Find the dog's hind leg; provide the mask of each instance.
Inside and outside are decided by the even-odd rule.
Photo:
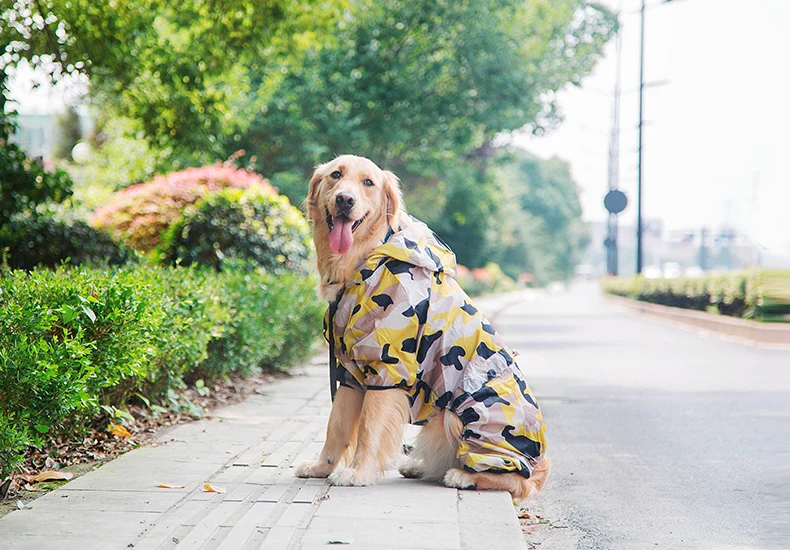
[[[455,413],[445,410],[433,416],[421,430],[416,439],[414,447],[406,464],[400,468],[400,472],[404,477],[413,478],[421,478],[427,481],[439,482],[443,480],[447,471],[458,466],[457,451],[460,438],[463,427],[461,420]]]
[[[548,456],[544,456],[531,472],[530,478],[526,478],[516,473],[497,473],[485,472],[471,473],[458,468],[448,471],[443,482],[449,487],[464,489],[493,490],[502,490],[510,492],[513,498],[517,500],[524,500],[532,494],[541,491],[549,474],[551,462]]]
[[[313,477],[324,478],[329,476],[337,467],[341,461],[348,463],[353,457],[357,439],[360,417],[363,405],[364,392],[344,386],[340,386],[335,397],[328,424],[325,444],[318,459],[314,461],[307,461],[297,467],[296,472],[297,477]]]
[[[330,476],[330,482],[336,485],[350,485],[359,486],[372,484],[381,476],[388,462],[399,457],[402,452],[402,442],[403,426],[408,420],[408,395],[404,390],[394,388],[383,390],[368,390],[365,394],[360,421],[356,453],[350,465]]]

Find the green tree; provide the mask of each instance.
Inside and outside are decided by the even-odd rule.
[[[263,108],[253,112],[254,120],[241,140],[247,150],[259,155],[264,170],[270,174],[300,166],[304,174],[329,155],[353,151],[370,157],[402,174],[433,178],[460,161],[483,163],[495,135],[528,127],[538,129],[557,120],[553,93],[567,84],[576,84],[591,70],[617,25],[614,15],[606,9],[586,0],[471,0],[456,2],[428,0],[357,0],[337,27],[335,41],[323,47],[308,49],[305,63],[289,73]]]
[[[61,202],[70,196],[72,182],[65,172],[58,170],[53,173],[47,172],[39,160],[30,158],[16,145],[9,141],[15,129],[11,113],[5,114],[6,97],[0,92],[0,229],[7,224],[14,214],[30,211],[39,203],[51,200]],[[0,66],[0,83],[6,79],[5,71]],[[0,253],[2,248],[2,243],[0,243]]]
[[[568,163],[556,157],[545,160],[523,151],[514,149],[501,156],[501,162],[494,171],[502,197],[500,218],[502,246],[497,248],[496,260],[508,275],[515,278],[523,271],[531,272],[539,283],[569,279],[589,240],[587,229],[581,219],[582,211],[577,186],[571,176]]]
[[[265,97],[265,90],[283,78],[280,68],[301,57],[300,52],[317,40],[323,29],[339,12],[340,1],[238,0],[187,0],[175,3],[152,0],[126,0],[119,2],[96,2],[92,0],[0,0],[0,44],[6,44],[0,55],[0,68],[16,65],[24,60],[45,71],[55,80],[66,74],[84,74],[90,77],[91,94],[97,102],[115,106],[121,114],[140,121],[148,138],[158,147],[173,150],[174,155],[213,161],[233,147],[236,126],[243,126],[249,115],[240,108],[252,90]],[[0,81],[0,91],[5,91],[6,81]]]

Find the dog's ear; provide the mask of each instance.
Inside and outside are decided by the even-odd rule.
[[[316,168],[310,180],[308,195],[306,201],[306,211],[308,220],[315,221],[321,218],[319,211],[318,200],[318,195],[319,185],[323,178],[323,165]]]
[[[384,184],[383,189],[386,199],[386,211],[388,223],[392,224],[399,212],[403,207],[402,195],[399,178],[394,173],[384,170]]]

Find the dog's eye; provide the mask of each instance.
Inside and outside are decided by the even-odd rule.
[[[363,181],[363,185],[367,187],[371,187],[375,185],[374,184],[371,179],[364,179]]]
[[[335,171],[331,173],[331,177],[334,179],[339,179],[342,177],[342,173],[339,171]]]

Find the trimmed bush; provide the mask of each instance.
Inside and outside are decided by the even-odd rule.
[[[27,429],[21,428],[18,421],[12,416],[8,417],[0,410],[0,478],[1,478],[24,460],[24,451],[31,442],[27,437]]]
[[[73,265],[88,263],[97,263],[115,265],[127,263],[135,257],[133,251],[122,244],[117,244],[105,232],[92,228],[85,222],[72,216],[61,216],[25,214],[13,217],[9,223],[0,228],[0,249],[7,248],[6,263],[10,268],[29,270],[38,265],[50,267],[58,266],[68,260]]]
[[[255,186],[246,190],[226,189],[210,195],[187,210],[183,219],[175,224],[163,235],[160,258],[169,263],[200,264],[220,269],[223,263],[231,259],[244,261],[265,269],[271,273],[307,273],[311,266],[310,229],[302,214],[290,204],[286,197],[272,194],[266,189]]]
[[[196,376],[200,378],[212,378],[226,372],[229,366],[245,374],[264,368],[275,368],[279,365],[289,365],[306,358],[311,352],[310,346],[305,344],[314,341],[316,328],[321,326],[324,307],[315,297],[315,283],[312,279],[289,275],[277,277],[261,276],[258,272],[235,269],[222,274],[223,286],[223,302],[229,305],[230,318],[225,336],[210,342],[207,359],[201,366]]]
[[[784,320],[784,315],[790,315],[790,272],[753,270],[709,275],[697,278],[685,277],[670,279],[648,279],[640,276],[627,278],[617,277],[609,277],[602,280],[602,285],[605,292],[612,294],[667,306],[711,312],[735,317],[750,318],[760,318],[766,320]]]
[[[154,178],[151,182],[133,185],[115,194],[109,203],[96,210],[91,222],[94,227],[105,229],[116,239],[124,242],[135,250],[147,253],[160,245],[160,235],[174,223],[181,219],[184,209],[200,200],[210,193],[229,187],[244,189],[251,186],[257,186],[274,195],[274,191],[265,179],[259,175],[229,166],[218,164],[199,168],[192,168]]]
[[[0,272],[0,477],[17,463],[24,448],[64,429],[78,433],[101,411],[101,404],[122,408],[135,392],[154,400],[164,399],[170,389],[183,387],[183,380],[221,378],[236,370],[247,374],[261,367],[285,368],[308,355],[320,329],[321,305],[315,296],[313,280],[293,275],[277,276],[254,270],[220,273],[205,269],[161,268],[142,266],[100,269],[84,267]]]

